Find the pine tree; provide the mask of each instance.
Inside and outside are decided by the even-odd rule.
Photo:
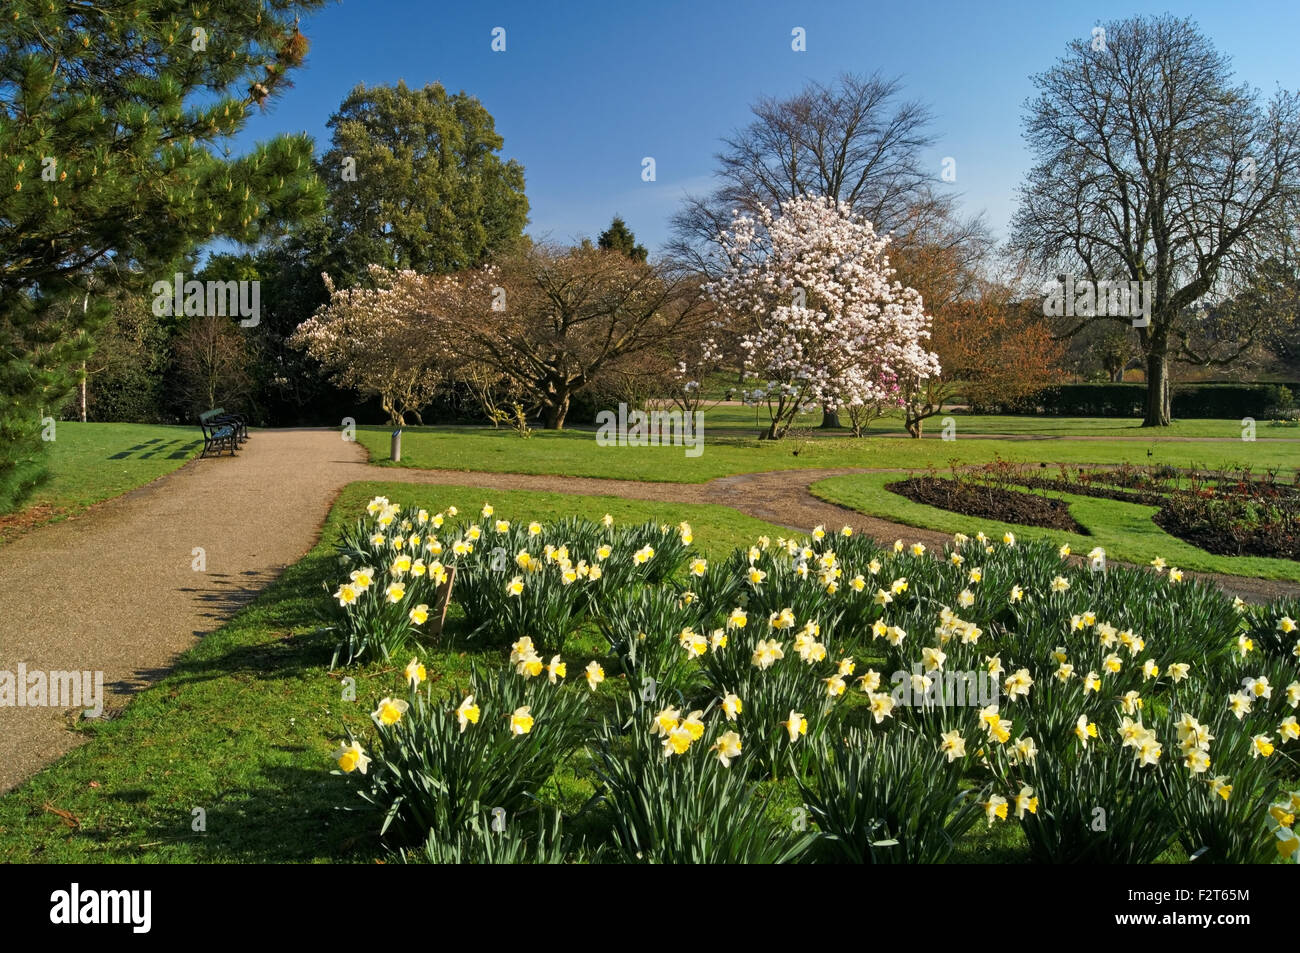
[[[634,261],[644,263],[647,259],[648,253],[646,248],[636,243],[635,236],[620,216],[615,215],[610,225],[598,238],[597,244],[601,249],[618,251]]]
[[[170,277],[161,271],[205,240],[221,237],[249,243],[321,208],[322,192],[311,171],[312,143],[306,136],[278,137],[239,157],[225,158],[214,143],[241,130],[251,113],[287,85],[287,73],[302,63],[308,45],[297,18],[324,0],[295,0],[267,5],[260,0],[221,0],[186,5],[169,0],[95,0],[74,4],[11,0],[0,19],[0,512],[13,508],[42,476],[42,414],[53,416],[76,383],[76,370],[93,347],[95,331],[112,307],[106,294]]]

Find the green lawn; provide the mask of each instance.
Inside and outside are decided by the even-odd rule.
[[[193,427],[111,423],[58,422],[55,433],[56,439],[47,445],[50,479],[37,488],[20,511],[0,518],[0,542],[30,527],[65,518],[92,505],[148,483],[178,468],[202,449],[201,434]]]
[[[963,439],[960,423],[957,440],[945,441],[934,434],[920,440],[879,437],[772,441],[711,435],[706,425],[702,455],[688,458],[683,447],[598,447],[593,431],[536,432],[526,441],[507,429],[468,427],[409,428],[403,433],[403,467],[615,478],[657,482],[701,482],[738,473],[821,467],[906,468],[945,467],[954,459],[962,463],[988,463],[998,458],[1029,463],[1118,463],[1208,466],[1248,465],[1258,472],[1270,466],[1292,470],[1300,465],[1300,441],[1268,440],[1222,442],[1155,439],[1143,441],[1053,438],[1034,440]],[[370,452],[372,462],[389,466],[390,430],[384,427],[361,427],[356,438]],[[1084,431],[1106,422],[1085,421]]]
[[[977,415],[950,410],[926,420],[923,426],[926,434],[938,435],[942,431],[944,418],[952,417],[958,437],[992,435],[1027,435],[1056,438],[1103,436],[1131,438],[1145,442],[1170,437],[1202,437],[1241,439],[1243,430],[1241,420],[1199,419],[1177,420],[1157,434],[1141,426],[1140,420],[1125,418],[1087,418],[1044,416]],[[755,431],[768,425],[767,408],[716,406],[705,412],[705,428]],[[1300,439],[1300,428],[1259,420],[1256,425],[1256,439]],[[907,437],[901,416],[894,415],[873,421],[868,430],[869,436]],[[796,428],[818,429],[823,415],[818,411],[797,417]]]
[[[353,520],[370,497],[378,493],[405,504],[476,511],[486,496],[480,488],[354,483],[342,493],[315,548],[231,622],[187,651],[171,674],[136,698],[119,717],[84,723],[89,742],[0,799],[0,862],[257,862],[369,860],[381,854],[376,817],[338,810],[361,805],[349,780],[331,774],[331,752],[348,725],[359,731],[369,721],[363,705],[341,702],[339,674],[327,671],[334,640],[318,630],[324,583],[337,583],[332,544],[343,522]],[[489,495],[500,517],[514,520],[578,515],[598,519],[607,511],[621,521],[691,521],[698,547],[713,557],[779,529],[722,507],[643,503],[613,498],[493,491]],[[499,666],[501,653],[451,645],[421,653],[434,680],[464,677],[471,661],[482,656]],[[357,700],[367,702],[392,692],[404,660],[395,667],[377,664],[355,670]],[[575,811],[592,792],[584,778],[570,770],[559,778],[559,800]],[[598,637],[580,641],[573,658],[599,658],[610,667],[606,644]],[[192,810],[198,806],[206,812],[206,833],[192,831]]]
[[[1215,556],[1170,535],[1150,520],[1157,507],[1055,492],[1044,494],[1067,500],[1073,518],[1091,534],[1086,536],[1060,531],[1005,523],[957,514],[913,501],[884,489],[885,485],[900,479],[898,474],[867,474],[832,478],[814,483],[810,489],[815,496],[872,516],[940,532],[974,534],[980,531],[996,537],[1009,530],[1026,539],[1043,538],[1070,545],[1075,553],[1085,553],[1096,545],[1104,548],[1111,559],[1146,566],[1154,557],[1161,556],[1171,565],[1186,569],[1300,582],[1300,563],[1281,559]]]

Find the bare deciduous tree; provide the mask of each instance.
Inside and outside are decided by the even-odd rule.
[[[455,276],[458,290],[443,327],[447,348],[461,361],[474,362],[500,376],[542,420],[547,429],[563,429],[573,395],[603,376],[613,375],[643,355],[655,353],[678,338],[688,340],[700,335],[709,304],[695,281],[660,266],[637,261],[617,251],[582,247],[566,249],[534,244],[529,250],[502,258],[489,269]]]
[[[1036,265],[1090,280],[1152,281],[1150,324],[1139,329],[1148,383],[1143,426],[1164,426],[1170,422],[1169,360],[1197,358],[1183,333],[1198,301],[1226,294],[1291,236],[1300,192],[1300,128],[1297,95],[1280,90],[1265,104],[1256,90],[1232,84],[1230,64],[1189,20],[1166,16],[1107,22],[1099,38],[1075,40],[1058,64],[1033,79],[1040,93],[1028,105],[1025,135],[1036,157],[1013,222],[1013,241]],[[1131,315],[1082,316],[1075,328],[1094,320],[1130,322]]]

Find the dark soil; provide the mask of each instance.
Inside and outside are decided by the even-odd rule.
[[[1062,530],[1088,536],[1086,529],[1073,519],[1064,501],[1032,494],[941,478],[923,477],[887,484],[885,488],[913,501],[961,514],[1023,525]]]
[[[1172,535],[1213,554],[1229,556],[1257,556],[1300,561],[1300,515],[1293,506],[1262,507],[1253,502],[1221,501],[1217,506],[1205,505],[1191,494],[1176,494],[1152,518],[1156,524]]]

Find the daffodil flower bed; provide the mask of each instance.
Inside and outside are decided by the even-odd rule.
[[[367,584],[355,600],[336,597],[349,658],[411,650],[406,691],[374,701],[372,734],[346,738],[336,753],[337,771],[357,778],[390,843],[423,848],[425,859],[530,862],[601,858],[633,862],[944,862],[973,831],[1017,824],[1032,858],[1043,861],[1151,862],[1175,847],[1198,862],[1300,861],[1294,826],[1300,745],[1300,606],[1294,601],[1251,607],[1156,560],[1149,569],[1105,569],[1105,553],[1094,551],[1083,568],[1068,561],[1069,547],[959,534],[941,553],[900,540],[886,547],[850,531],[768,539],[712,562],[694,551],[690,525],[619,527],[613,520],[509,523],[486,504],[476,517],[404,511],[379,498],[342,544],[348,586]],[[467,688],[434,691],[418,659],[416,607],[431,603],[439,569],[457,569],[452,598],[464,611],[462,636],[500,646],[496,672],[476,672]],[[558,765],[585,763],[594,788],[577,839],[561,835],[561,818],[541,802]],[[574,658],[565,647],[579,626],[594,626],[611,648],[605,659]],[[800,800],[793,808],[768,797],[776,784]]]

